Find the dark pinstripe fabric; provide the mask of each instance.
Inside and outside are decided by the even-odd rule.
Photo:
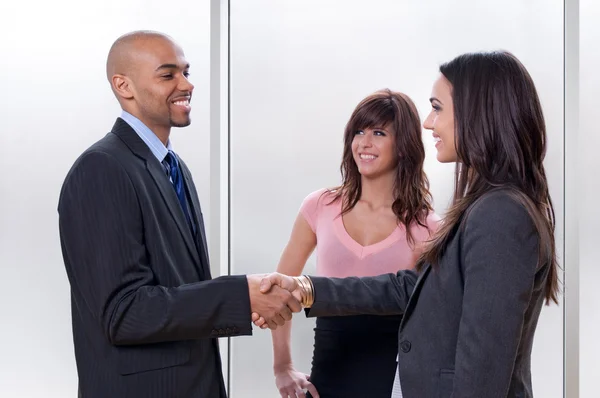
[[[122,119],[117,119],[112,131],[82,154],[77,160],[65,179],[58,205],[61,243],[65,265],[71,287],[73,334],[81,398],[118,398],[122,397],[167,398],[205,398],[226,397],[216,337],[252,334],[249,295],[245,276],[231,276],[211,279],[201,209],[191,175],[185,164],[181,162],[198,231],[196,238],[188,227],[174,190],[160,164],[136,133]]]

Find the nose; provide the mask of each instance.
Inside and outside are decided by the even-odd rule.
[[[433,125],[433,117],[432,113],[430,113],[423,123],[423,127],[428,130],[433,130],[434,126]]]
[[[366,133],[365,135],[361,137],[361,139],[359,143],[360,146],[364,148],[367,147],[371,147],[372,145],[372,136],[370,133]]]
[[[194,87],[194,86],[188,79],[188,78],[182,75],[182,77],[179,82],[178,88],[180,91],[189,92],[191,93],[193,91]]]

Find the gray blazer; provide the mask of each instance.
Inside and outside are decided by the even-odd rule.
[[[307,313],[308,317],[365,314],[404,314],[399,331],[399,372],[404,398],[471,398],[532,397],[530,359],[534,334],[545,295],[549,265],[538,262],[538,236],[532,220],[523,206],[510,197],[506,191],[500,190],[486,194],[470,207],[448,245],[438,267],[426,264],[419,275],[411,270],[373,277],[330,278],[312,277],[315,289],[315,303]]]

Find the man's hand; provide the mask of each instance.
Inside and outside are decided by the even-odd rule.
[[[302,293],[296,281],[293,277],[278,273],[273,273],[268,275],[264,275],[260,285],[260,291],[265,294],[274,289],[282,288],[288,291],[291,291],[294,298],[300,303],[302,300]],[[265,329],[268,327],[272,329],[271,325],[263,314],[257,311],[253,311],[252,316],[252,322],[258,327]]]
[[[272,276],[270,275],[247,275],[249,288],[250,300],[253,322],[256,314],[260,314],[261,323],[260,327],[264,329],[267,327],[274,330],[279,326],[292,319],[292,312],[300,312],[302,307],[297,297],[290,292],[297,290],[297,283],[293,278],[278,274],[286,278],[281,280],[275,279],[278,283],[263,284],[263,280]]]

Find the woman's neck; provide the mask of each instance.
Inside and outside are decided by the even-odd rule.
[[[395,199],[394,195],[395,173],[389,173],[372,179],[370,178],[361,177],[361,193],[360,200],[369,204],[372,208],[391,207]]]

